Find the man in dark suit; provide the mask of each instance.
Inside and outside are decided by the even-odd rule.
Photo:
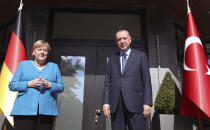
[[[127,126],[131,130],[146,130],[146,122],[145,118],[150,114],[152,105],[152,93],[150,75],[149,70],[149,66],[146,54],[137,50],[130,48],[131,40],[131,36],[127,30],[122,29],[116,32],[116,42],[121,52],[119,52],[109,58],[107,65],[104,90],[103,108],[104,114],[107,118],[111,115],[112,130],[127,130]]]

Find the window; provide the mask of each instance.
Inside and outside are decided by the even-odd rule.
[[[141,16],[138,14],[109,14],[91,13],[61,12],[56,12],[54,15],[54,19],[52,35],[53,38],[60,38],[81,39],[94,39],[109,40],[114,38],[114,36],[116,29],[120,26],[124,27],[129,30],[132,34],[132,39],[135,40],[141,40]]]

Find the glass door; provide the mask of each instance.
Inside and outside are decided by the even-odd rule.
[[[105,119],[102,109],[103,91],[104,86],[105,72],[107,57],[118,51],[118,49],[114,47],[98,47],[76,46],[55,46],[52,48],[51,59],[59,65],[62,76],[64,83],[64,88],[65,86],[64,92],[59,95],[58,99],[59,117],[57,117],[55,124],[55,130],[70,130],[68,129],[77,130],[111,130],[110,119]]]
[[[64,92],[59,95],[58,100],[59,118],[58,116],[55,122],[55,130],[70,130],[68,129],[77,130],[94,130],[94,126],[95,106],[95,65],[96,58],[95,47],[68,46],[55,46],[52,48],[51,59],[59,65],[62,76],[64,83],[64,88],[65,86]]]
[[[74,56],[64,55],[66,56],[61,56],[60,65],[60,69],[65,86],[65,90],[64,92],[60,94],[58,101],[59,101],[59,108],[60,114],[56,121],[55,125],[57,130],[67,130],[70,125],[72,130],[81,130],[82,128],[82,123],[84,96],[84,89],[85,67],[86,57],[84,56]]]

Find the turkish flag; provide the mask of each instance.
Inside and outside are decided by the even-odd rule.
[[[202,44],[191,12],[188,8],[187,28],[184,54],[184,65],[183,80],[183,84],[181,102],[181,106],[180,111],[182,115],[184,115],[203,118],[210,118],[210,72],[208,64]]]

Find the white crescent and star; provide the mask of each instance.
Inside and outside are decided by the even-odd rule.
[[[185,46],[184,55],[188,47],[192,44],[197,43],[201,45],[202,47],[202,44],[200,38],[199,38],[195,36],[190,36],[192,37],[188,37],[185,42]],[[189,68],[185,63],[185,56],[184,58],[184,70],[190,71],[194,71],[197,69]],[[207,70],[206,75],[210,75],[210,70],[208,65],[206,65],[208,72]]]

